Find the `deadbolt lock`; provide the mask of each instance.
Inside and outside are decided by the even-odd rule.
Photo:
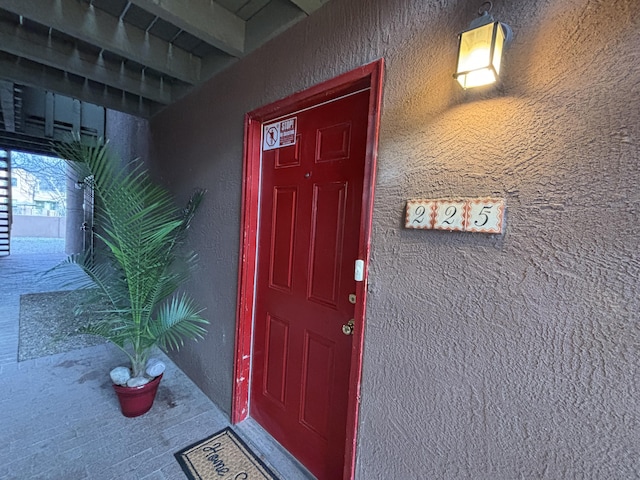
[[[353,335],[354,325],[354,319],[350,319],[346,325],[345,323],[342,327],[342,332],[346,335]]]
[[[349,294],[348,299],[351,304],[356,304],[356,294]]]

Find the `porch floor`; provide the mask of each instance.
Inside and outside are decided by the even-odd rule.
[[[16,254],[0,258],[0,276],[2,283],[0,300],[0,479],[43,479],[86,480],[115,479],[178,480],[186,478],[173,454],[179,450],[212,434],[229,425],[228,416],[206,397],[190,379],[166,356],[167,368],[151,411],[141,417],[129,418],[122,416],[108,376],[109,369],[123,363],[121,353],[111,345],[101,345],[17,363],[19,324],[19,302],[21,294],[59,290],[49,279],[42,279],[38,274],[59,262],[65,255],[49,254]],[[233,428],[282,480],[306,480],[313,477],[293,459],[250,418]]]

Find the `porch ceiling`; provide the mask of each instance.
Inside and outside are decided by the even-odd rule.
[[[313,12],[330,0],[166,0],[0,0],[0,107],[5,125],[10,128],[16,118],[15,109],[19,102],[11,102],[12,84],[35,87],[143,117],[149,117],[183,96],[197,86]]]

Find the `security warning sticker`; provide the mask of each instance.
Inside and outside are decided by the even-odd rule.
[[[279,122],[269,124],[263,126],[263,150],[266,151],[296,144],[297,117],[293,117]]]

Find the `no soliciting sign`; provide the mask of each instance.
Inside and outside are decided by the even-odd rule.
[[[293,117],[279,122],[269,124],[263,126],[263,151],[294,145],[296,140],[297,117]]]

